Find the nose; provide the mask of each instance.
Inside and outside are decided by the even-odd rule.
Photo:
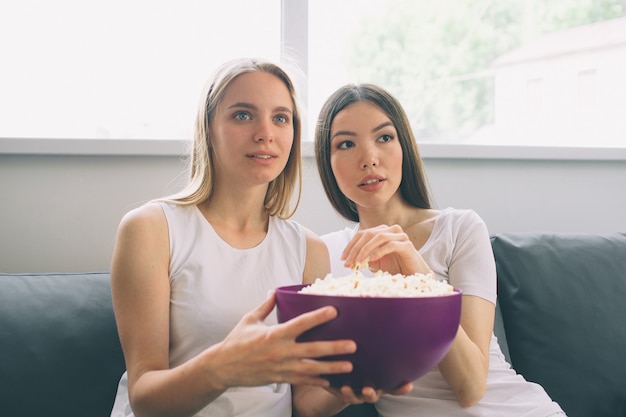
[[[369,167],[374,167],[376,166],[376,162],[375,160],[371,160],[371,161],[363,163],[362,168],[365,169]]]
[[[273,128],[271,122],[260,121],[254,135],[254,140],[257,142],[273,142],[274,138],[274,133]]]
[[[375,150],[369,148],[364,150],[361,161],[361,165],[362,169],[368,169],[366,168],[376,167],[378,162],[378,157]]]

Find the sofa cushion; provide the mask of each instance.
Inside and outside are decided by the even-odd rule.
[[[498,278],[498,295],[512,366],[527,379],[541,384],[553,399],[559,403],[569,417],[613,417],[626,415],[626,325],[622,322],[626,316],[626,234],[571,234],[523,233],[492,236],[492,244],[496,261]]]
[[[109,417],[118,382],[124,370],[124,360],[118,337],[112,308],[109,275],[105,273],[80,274],[0,274],[0,377],[0,409],[5,416],[72,416]]]

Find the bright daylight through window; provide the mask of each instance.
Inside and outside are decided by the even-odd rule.
[[[503,145],[626,146],[626,13],[626,3],[622,0],[449,0],[427,1],[404,0],[309,0],[310,18],[309,74],[311,109],[318,109],[323,100],[336,85],[348,82],[372,82],[381,84],[399,97],[407,110],[419,142],[485,144]]]
[[[626,147],[626,26],[626,0],[242,0],[237,2],[193,0],[112,0],[106,2],[25,0],[0,3],[0,50],[3,62],[0,72],[0,138],[38,138],[189,139],[197,101],[205,79],[218,63],[235,56],[263,56],[278,60],[282,45],[303,46],[299,52],[308,53],[307,83],[302,90],[308,122],[305,140],[310,140],[318,112],[324,100],[336,87],[349,82],[374,82],[394,92],[405,106],[420,143]],[[301,34],[283,30],[281,18],[292,23],[306,14]]]
[[[100,2],[77,0],[20,0],[0,2],[0,49],[2,56],[0,71],[0,137],[151,139],[188,139],[191,135],[198,101],[205,82],[214,69],[225,60],[238,56],[262,56],[277,60],[280,56],[281,0],[240,0],[236,2],[196,0],[109,0]]]

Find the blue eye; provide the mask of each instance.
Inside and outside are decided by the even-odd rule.
[[[394,139],[392,135],[384,134],[379,139],[380,142],[388,142]]]
[[[237,112],[234,116],[235,119],[240,120],[248,120],[250,119],[250,115],[248,113],[244,112]]]
[[[288,118],[286,116],[282,115],[279,115],[275,117],[275,121],[276,120],[280,123],[286,123],[288,122]]]

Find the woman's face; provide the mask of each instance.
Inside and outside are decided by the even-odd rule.
[[[396,130],[390,118],[377,106],[369,102],[355,102],[337,113],[331,125],[330,140],[330,156],[331,166],[340,190],[361,209],[366,208],[376,208],[385,204],[397,194],[402,176],[402,150]]]
[[[227,89],[223,98],[217,108],[213,119],[210,124],[210,144],[214,157],[216,181],[228,181],[235,185],[252,185],[267,184],[278,176],[286,166],[294,139],[293,108],[291,96],[285,84],[276,76],[263,72],[253,72],[240,75],[233,80]]]

